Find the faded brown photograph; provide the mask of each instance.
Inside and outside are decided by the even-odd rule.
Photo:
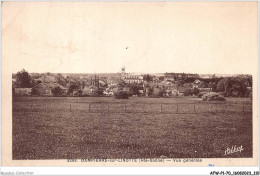
[[[253,106],[256,99],[257,49],[257,3],[252,2],[95,2],[6,2],[2,4],[2,52],[3,62],[8,68],[4,69],[8,86],[11,118],[9,117],[11,129],[11,160],[55,160],[82,159],[81,161],[96,159],[106,159],[116,161],[124,159],[149,159],[159,161],[177,158],[199,158],[203,159],[214,158],[255,158],[255,145],[254,131],[258,129],[254,124]]]

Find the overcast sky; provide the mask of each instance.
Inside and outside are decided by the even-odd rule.
[[[22,2],[4,2],[2,6],[2,40],[3,66],[5,58],[13,63],[10,67],[14,73],[23,68],[30,72],[82,73],[119,72],[121,67],[125,66],[127,72],[143,72],[150,73],[177,72],[202,73],[232,73],[252,73],[256,71],[257,67],[257,2],[172,2],[168,3],[162,2],[136,3],[124,2],[109,2],[105,3],[95,2],[82,2],[78,3],[60,2],[46,2],[42,3]]]

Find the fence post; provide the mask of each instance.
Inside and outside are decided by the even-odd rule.
[[[145,112],[145,104],[143,104],[143,112]]]
[[[245,113],[244,110],[244,104],[243,107],[243,113]]]
[[[161,106],[161,113],[163,111],[162,107],[162,103]]]
[[[195,103],[194,106],[194,113],[196,113],[195,107]]]
[[[70,113],[71,111],[71,103],[70,105]]]
[[[177,112],[175,113],[178,113],[178,103],[177,106]]]
[[[107,110],[109,113],[109,105],[108,103]]]
[[[89,104],[89,111],[90,113],[91,105],[91,104]]]
[[[126,110],[126,103],[124,106],[125,112]]]

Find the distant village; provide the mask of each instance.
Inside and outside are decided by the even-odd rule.
[[[222,96],[241,97],[249,97],[252,93],[252,75],[242,75],[222,76],[211,74],[213,75],[204,75],[184,73],[139,74],[137,73],[127,73],[125,68],[122,68],[120,73],[92,74],[78,74],[44,73],[29,73],[25,70],[22,70],[12,75],[12,82],[13,96],[44,96],[42,97],[51,96],[59,97],[66,96],[76,97],[99,96],[114,96],[119,91],[125,91],[129,96],[133,96],[137,97],[141,96],[148,97],[167,97],[190,96],[196,96],[200,97],[209,92],[218,92],[224,95]]]

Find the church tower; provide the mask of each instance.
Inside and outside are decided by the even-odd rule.
[[[121,70],[121,78],[125,78],[126,74],[125,69],[126,71],[125,67],[122,67]]]

